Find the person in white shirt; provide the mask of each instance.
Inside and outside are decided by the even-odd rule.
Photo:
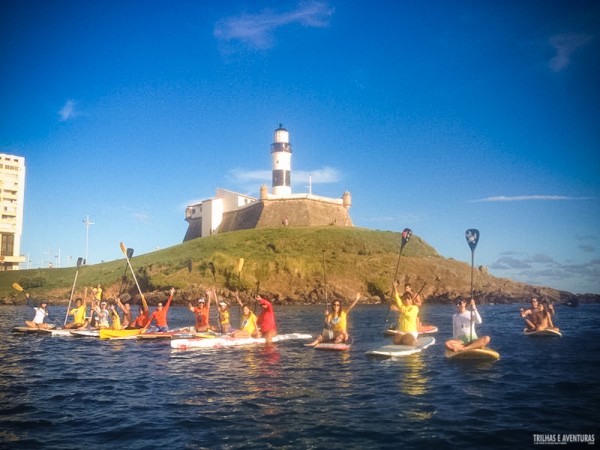
[[[482,319],[476,307],[474,299],[470,299],[470,311],[467,311],[466,300],[462,299],[457,301],[457,306],[458,312],[454,314],[452,318],[453,328],[453,339],[448,340],[445,344],[446,348],[454,352],[458,351],[482,348],[488,345],[490,341],[490,336],[478,337],[475,331],[475,325],[482,324]]]

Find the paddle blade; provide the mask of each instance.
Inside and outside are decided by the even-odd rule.
[[[238,266],[238,271],[240,274],[243,268],[244,263],[244,259],[243,257],[239,259]]]
[[[209,264],[208,265],[214,279],[216,279],[215,271],[215,267],[213,262],[209,262]]]
[[[403,248],[407,243],[410,239],[413,233],[411,229],[407,228],[405,228],[402,233],[402,240],[401,247]]]
[[[133,255],[134,251],[134,249],[132,248],[127,248],[126,254],[129,259],[131,259]]]
[[[16,290],[22,292],[25,290],[16,282],[12,284],[12,287]]]
[[[120,242],[120,246],[121,250],[123,253],[123,254],[127,256],[127,249],[124,243],[122,242]]]
[[[81,267],[81,266],[83,263],[83,259],[82,257],[78,257],[77,262],[76,264],[77,268]]]
[[[479,237],[480,235],[479,230],[475,229],[470,229],[466,230],[465,235],[467,242],[472,251],[474,251],[478,243]]]

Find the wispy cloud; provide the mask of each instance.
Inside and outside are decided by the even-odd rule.
[[[261,50],[273,47],[273,33],[281,27],[292,24],[299,24],[306,27],[321,28],[329,25],[329,20],[334,10],[324,2],[318,1],[305,1],[298,4],[296,9],[286,12],[276,12],[272,10],[264,10],[258,13],[245,13],[219,20],[214,29],[214,36],[222,42],[239,42],[253,48]]]
[[[60,122],[64,122],[70,120],[77,116],[77,112],[75,108],[76,105],[74,100],[68,99],[64,105],[58,112]]]
[[[150,217],[146,212],[136,211],[138,212],[133,212],[133,218],[137,221],[145,224],[150,222]]]
[[[568,284],[578,286],[577,292],[598,292],[600,275],[600,259],[594,259],[586,263],[576,264],[562,263],[545,254],[536,254],[532,256],[515,252],[505,252],[489,266],[490,270],[501,272],[503,276],[518,278],[525,282],[535,285],[546,285],[559,286],[563,284]]]
[[[494,196],[470,201],[471,203],[482,202],[504,202],[527,201],[562,201],[585,200],[591,200],[591,197],[576,197],[553,195],[524,195],[522,196]]]
[[[592,36],[586,34],[574,33],[564,33],[551,36],[549,42],[556,52],[549,62],[549,66],[552,71],[558,72],[566,68],[570,65],[572,56],[575,52],[592,40]]]
[[[299,170],[292,171],[292,183],[294,188],[301,189],[308,187],[309,182],[312,184],[329,184],[339,182],[342,178],[338,170],[332,167],[322,167],[322,168],[309,171]],[[228,172],[226,177],[228,181],[237,186],[242,186],[246,189],[250,190],[257,191],[261,184],[271,185],[273,172],[269,170],[255,170],[233,169]]]

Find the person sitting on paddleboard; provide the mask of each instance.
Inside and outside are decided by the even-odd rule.
[[[167,332],[168,330],[167,316],[170,305],[174,295],[175,289],[171,288],[169,297],[165,305],[161,302],[158,303],[157,308],[152,314],[149,320],[143,329],[145,333],[145,330],[151,325],[153,321],[156,321],[157,332]]]
[[[96,314],[97,318],[97,327],[101,329],[105,329],[110,327],[110,321],[109,323],[110,313],[106,301],[101,301],[99,305],[94,305],[92,308]]]
[[[86,317],[86,298],[82,299],[78,298],[75,303],[75,307],[69,311],[69,315],[73,316],[73,322],[65,325],[65,329],[77,329],[85,327],[89,324],[89,320]]]
[[[144,307],[143,305],[139,305],[139,312],[136,318],[133,323],[128,326],[127,329],[139,329],[144,328],[149,321],[150,317],[149,309]]]
[[[226,334],[231,331],[230,318],[230,314],[227,302],[221,301],[218,305],[219,325],[221,333]]]
[[[257,318],[248,305],[244,305],[239,298],[238,294],[236,292],[235,296],[237,301],[242,309],[242,314],[240,326],[240,330],[235,330],[231,335],[232,337],[237,338],[256,338],[260,337],[257,322]]]
[[[30,298],[28,293],[26,293],[26,299],[27,305],[33,308],[35,313],[34,318],[30,321],[25,321],[26,326],[30,328],[48,329],[50,325],[44,322],[48,315],[47,304],[44,300],[39,306],[34,306]]]
[[[394,301],[400,313],[398,320],[398,333],[393,336],[393,343],[397,345],[417,346],[418,331],[418,327],[417,323],[419,311],[419,307],[413,303],[413,294],[409,291],[405,291],[401,297],[397,290],[397,283],[396,280],[393,284],[394,292]]]
[[[266,340],[267,344],[270,344],[272,342],[272,338],[277,335],[277,331],[274,310],[272,304],[267,300],[256,294],[256,299],[259,303],[261,305],[262,309],[257,319],[257,324],[259,328],[261,334]]]
[[[535,297],[531,299],[531,307],[526,310],[522,308],[520,310],[520,316],[525,320],[526,330],[530,331],[534,331],[538,326],[541,320],[539,306],[539,300]]]
[[[362,295],[358,292],[354,301],[347,309],[342,308],[341,302],[338,300],[334,300],[332,304],[332,310],[331,314],[326,308],[325,313],[325,327],[321,335],[320,335],[312,342],[306,345],[309,346],[315,346],[324,341],[333,342],[337,344],[349,341],[349,335],[347,331],[347,317],[349,313],[354,307]]]
[[[490,341],[490,336],[485,336],[479,338],[475,332],[475,324],[482,324],[482,319],[476,307],[474,299],[470,300],[470,311],[467,310],[465,299],[461,299],[456,302],[458,312],[452,315],[453,331],[453,339],[446,341],[445,345],[449,350],[454,351],[470,350],[484,347],[488,345]]]
[[[539,331],[550,328],[555,328],[553,323],[552,318],[553,309],[547,300],[542,300],[539,304],[539,315],[540,319],[538,324],[535,330]]]
[[[208,298],[208,305],[204,297],[199,298],[197,302],[197,306],[193,306],[190,302],[188,305],[188,309],[195,315],[195,332],[202,332],[210,330],[209,320],[209,316],[211,299],[211,291],[206,290],[206,294]]]

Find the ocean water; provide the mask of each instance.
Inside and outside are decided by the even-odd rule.
[[[500,361],[489,363],[447,361],[442,343],[450,337],[453,307],[432,305],[424,307],[421,320],[438,326],[437,343],[420,354],[396,360],[375,360],[364,356],[366,351],[388,343],[382,332],[386,324],[387,306],[360,305],[351,312],[349,321],[354,346],[347,352],[321,352],[304,346],[302,341],[290,341],[268,346],[211,350],[172,351],[167,341],[101,341],[93,338],[57,337],[13,333],[10,328],[33,316],[28,307],[3,306],[0,310],[0,449],[17,449],[321,449],[527,448],[558,435],[600,435],[600,331],[600,305],[583,305],[577,308],[557,306],[556,323],[564,334],[563,338],[534,338],[523,336],[517,305],[479,306],[484,322],[478,333],[491,335],[491,347],[501,353]],[[320,331],[323,307],[316,306],[275,307],[280,333]],[[172,307],[168,320],[172,327],[192,325],[194,317],[184,307]],[[51,319],[64,320],[65,308],[51,307]]]

